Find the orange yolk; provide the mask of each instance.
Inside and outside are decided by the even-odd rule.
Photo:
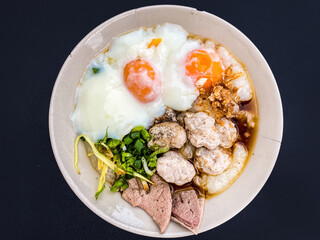
[[[213,51],[209,51],[201,49],[192,51],[188,54],[185,65],[186,75],[192,78],[193,82],[197,85],[197,82],[201,83],[201,88],[208,89],[222,78],[225,68],[222,63],[220,57]]]
[[[138,59],[130,62],[125,66],[124,71],[124,81],[126,86],[129,90],[140,102],[145,103],[150,102],[154,100],[160,95],[161,91],[161,81],[152,67],[149,62],[144,60]]]
[[[151,39],[153,40],[149,43],[148,48],[150,48],[154,46],[155,47],[156,47],[161,43],[162,39],[160,38],[156,39]]]

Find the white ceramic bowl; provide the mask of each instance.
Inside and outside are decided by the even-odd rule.
[[[82,175],[77,174],[73,166],[74,150],[73,144],[76,136],[70,116],[74,106],[74,98],[77,85],[84,70],[92,59],[115,37],[130,30],[140,27],[152,26],[166,22],[178,24],[184,27],[188,32],[198,34],[216,40],[228,48],[246,65],[253,82],[256,91],[259,107],[259,122],[256,143],[251,157],[243,173],[227,191],[207,201],[201,226],[199,232],[203,232],[218,226],[231,218],[247,206],[260,190],[269,176],[276,161],[281,143],[283,127],[282,105],[278,89],[272,73],[267,63],[259,51],[247,37],[229,23],[209,13],[187,7],[170,5],[161,5],[140,8],[128,11],[114,17],[101,24],[87,35],[75,48],[67,58],[56,80],[51,99],[49,115],[49,126],[51,143],[56,160],[61,171],[68,184],[83,203],[99,216],[108,222],[127,231],[147,236],[158,237],[178,237],[192,235],[189,231],[172,221],[165,233],[161,235],[153,220],[142,210],[138,208],[133,208],[121,198],[120,194],[105,190],[97,202],[94,197],[98,181],[97,174],[88,161],[82,143],[79,147],[80,151],[79,166]]]

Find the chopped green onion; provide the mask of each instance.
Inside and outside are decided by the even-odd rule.
[[[153,151],[155,151],[159,149],[160,147],[160,146],[156,144],[152,146],[149,148]]]
[[[107,146],[111,148],[112,149],[116,148],[121,142],[120,140],[116,139],[109,139],[107,142]]]
[[[126,151],[127,150],[126,146],[124,142],[121,142],[120,147],[122,150],[122,151]]]
[[[110,187],[110,189],[112,192],[116,192],[124,183],[125,180],[121,177],[117,180],[116,180],[114,184],[112,184],[114,185]]]
[[[130,157],[126,162],[128,163],[126,164],[133,165],[136,159],[135,157]]]
[[[156,169],[155,167],[152,171],[148,168],[146,160],[143,156],[141,159],[143,164],[143,167],[146,173],[151,176],[152,175],[153,175],[156,170]]]
[[[136,126],[122,140],[110,138],[108,136],[108,128],[104,137],[105,138],[99,140],[93,145],[93,141],[84,134],[77,137],[75,144],[75,168],[79,174],[79,170],[77,165],[78,161],[78,157],[77,144],[80,139],[87,141],[92,148],[93,155],[94,154],[102,164],[103,161],[105,170],[109,167],[117,174],[118,178],[114,184],[109,189],[114,192],[120,190],[124,190],[128,188],[128,179],[135,177],[140,178],[145,185],[148,183],[154,184],[150,179],[156,170],[157,164],[157,155],[165,152],[169,150],[169,148],[162,148],[157,145],[150,148],[147,145],[152,138],[152,136],[144,126]],[[98,189],[96,195],[96,199],[105,187],[104,181],[105,173],[101,174]]]
[[[140,132],[134,132],[130,134],[130,136],[133,140],[134,139],[140,138]]]
[[[134,168],[136,169],[140,169],[142,165],[141,164],[141,160],[138,159],[134,161]]]
[[[139,139],[135,142],[134,147],[140,154],[142,147],[143,149],[144,145],[143,142]]]
[[[130,145],[128,144],[132,143],[133,140],[131,139],[129,135],[128,135],[123,139],[123,143],[124,141],[125,145]]]
[[[123,182],[125,183],[121,186],[122,190],[126,190],[128,187],[129,186],[127,182]]]
[[[95,74],[99,73],[100,69],[98,68],[93,67],[92,70],[93,74]]]
[[[159,154],[165,153],[165,152],[169,151],[169,147],[164,147],[166,148],[161,148],[153,152],[149,157],[149,159],[150,159],[155,156]]]
[[[142,129],[140,132],[142,136],[145,140],[150,141],[151,140],[151,136],[146,129]]]
[[[138,132],[146,128],[143,126],[138,126],[134,127],[131,131],[131,133],[136,132]]]
[[[131,153],[127,152],[123,152],[122,155],[124,157],[131,157],[133,155]]]
[[[113,160],[115,162],[121,161],[120,160],[120,155],[118,154],[116,155],[114,155]]]
[[[127,174],[133,174],[134,171],[132,167],[126,162],[122,164],[121,167],[121,168],[125,170]]]
[[[157,157],[155,156],[149,159],[147,160],[149,160],[148,163],[148,167],[149,167],[153,168],[157,166]]]

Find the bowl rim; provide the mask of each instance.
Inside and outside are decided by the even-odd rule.
[[[193,235],[191,232],[185,232],[185,234],[169,236],[165,236],[159,233],[156,237],[154,233],[144,230],[129,226],[102,213],[95,205],[91,204],[74,182],[66,169],[60,156],[55,141],[55,134],[53,128],[53,107],[54,97],[56,93],[58,84],[61,80],[61,76],[69,61],[73,53],[79,48],[95,33],[104,26],[109,24],[128,15],[134,14],[137,11],[143,10],[165,8],[177,9],[181,10],[182,9],[209,15],[226,24],[243,37],[250,46],[249,47],[253,49],[258,53],[265,64],[269,72],[272,77],[272,81],[275,86],[277,98],[279,105],[278,104],[281,122],[279,123],[280,129],[279,139],[275,140],[280,143],[276,152],[275,159],[270,170],[259,186],[255,190],[244,206],[233,213],[220,220],[220,223],[215,226],[208,228],[201,232],[199,234],[215,228],[231,219],[240,212],[247,206],[248,206],[261,190],[269,178],[277,160],[280,151],[283,134],[283,110],[282,103],[278,86],[270,67],[263,55],[259,50],[247,36],[230,23],[219,17],[214,14],[204,11],[200,11],[195,8],[181,5],[161,4],[159,5],[151,5],[129,10],[116,15],[108,19],[100,24],[88,33],[73,49],[64,62],[57,76],[52,92],[50,101],[48,122],[49,126],[49,133],[51,145],[55,159],[62,174],[68,185],[79,199],[93,212],[101,218],[114,226],[126,231],[136,234],[144,236],[164,238],[179,237],[183,237]]]

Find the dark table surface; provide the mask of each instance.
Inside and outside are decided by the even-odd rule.
[[[1,3],[1,86],[0,91],[2,119],[1,124],[1,171],[4,182],[4,189],[1,193],[1,234],[5,234],[5,239],[139,239],[143,237],[123,231],[109,224],[90,211],[74,194],[60,173],[51,149],[48,128],[48,111],[51,92],[57,75],[65,59],[79,41],[96,26],[113,16],[127,10],[147,5],[169,3],[191,6],[214,14],[228,21],[248,36],[264,55],[275,75],[282,97],[284,113],[284,134],[280,153],[275,167],[269,179],[259,194],[247,207],[231,220],[212,230],[187,239],[320,239],[320,197],[319,116],[319,72],[320,19],[319,4],[314,1],[177,1],[78,1],[8,1]]]

